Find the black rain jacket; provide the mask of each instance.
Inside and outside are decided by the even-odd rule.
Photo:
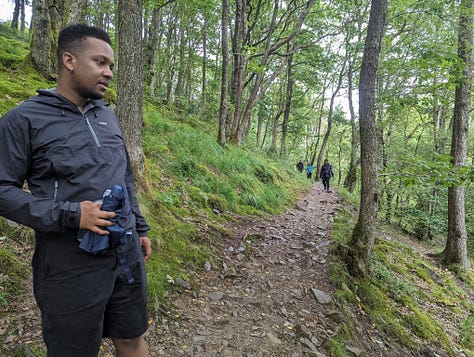
[[[320,178],[323,179],[328,180],[332,177],[334,176],[333,169],[332,171],[332,166],[329,164],[323,164],[320,171]]]
[[[38,95],[27,100],[7,113],[0,121],[0,215],[14,221],[33,228],[36,232],[62,236],[66,235],[77,236],[80,222],[80,202],[86,200],[94,201],[100,199],[104,191],[116,184],[122,184],[127,188],[131,203],[132,212],[127,223],[128,228],[135,228],[140,236],[145,236],[149,228],[139,209],[135,194],[133,175],[117,118],[105,105],[102,100],[91,100],[84,109],[83,113],[72,103],[52,90],[38,90]],[[25,179],[31,194],[23,190]]]

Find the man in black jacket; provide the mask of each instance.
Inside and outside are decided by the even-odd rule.
[[[323,164],[320,171],[320,177],[322,180],[324,188],[325,191],[330,192],[330,186],[329,182],[330,180],[334,175],[332,168],[327,159],[326,159]]]
[[[151,255],[151,244],[147,234],[149,228],[139,209],[132,172],[117,118],[104,104],[102,99],[113,75],[114,57],[109,36],[101,29],[84,25],[71,25],[61,30],[58,40],[59,75],[57,86],[54,90],[40,90],[38,95],[17,106],[0,119],[0,215],[35,229],[35,250],[33,261],[34,294],[42,315],[43,336],[48,350],[48,357],[97,357],[102,337],[111,337],[120,356],[146,357],[148,353],[143,335],[148,326],[146,306],[147,287],[144,263]],[[121,211],[120,223],[126,235],[121,236],[120,244],[97,253],[81,249],[79,245],[85,233],[107,235],[117,213],[101,210],[100,198],[115,185],[124,187],[125,209]],[[30,192],[22,190],[25,180]]]

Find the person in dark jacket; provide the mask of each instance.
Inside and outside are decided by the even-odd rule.
[[[47,347],[48,357],[97,357],[102,337],[111,337],[119,356],[148,356],[148,351],[143,335],[148,328],[146,275],[144,263],[151,255],[151,244],[147,234],[149,227],[140,212],[135,192],[134,179],[117,118],[105,105],[102,99],[113,76],[114,56],[108,34],[100,29],[83,25],[71,25],[61,30],[58,40],[59,73],[57,87],[51,90],[39,90],[38,95],[17,106],[0,119],[0,215],[35,229],[35,250],[32,263],[34,294],[42,315],[43,337]],[[79,247],[84,231],[106,236],[117,212],[101,210],[100,198],[115,185],[124,186],[124,208],[121,212],[120,225],[127,233],[116,247],[109,247],[99,253],[92,253]],[[22,189],[26,180],[29,192]]]
[[[330,192],[330,186],[329,182],[330,180],[334,175],[332,168],[327,159],[326,159],[320,170],[320,177],[322,180],[323,185],[325,191]]]
[[[301,173],[303,172],[304,165],[302,161],[299,161],[296,166],[298,171]]]

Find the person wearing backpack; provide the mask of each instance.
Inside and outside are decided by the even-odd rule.
[[[326,159],[320,170],[320,175],[319,175],[322,180],[324,188],[325,191],[330,192],[330,186],[329,182],[332,177],[334,177],[334,175],[331,164],[330,165],[327,159]]]

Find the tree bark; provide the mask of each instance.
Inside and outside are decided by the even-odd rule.
[[[277,27],[280,7],[279,1],[274,1],[273,8],[273,13],[265,37],[257,42],[264,44],[261,52],[246,57],[243,52],[250,43],[251,39],[252,27],[248,28],[247,17],[247,8],[255,14],[259,14],[262,6],[262,2],[258,2],[255,9],[251,5],[247,6],[247,1],[236,0],[236,12],[234,32],[232,40],[234,57],[233,66],[231,101],[233,105],[234,111],[232,118],[230,134],[230,140],[239,145],[243,142],[244,136],[248,131],[250,123],[252,117],[251,113],[257,102],[265,92],[261,87],[264,82],[271,83],[279,73],[275,73],[265,78],[266,74],[264,70],[253,72],[250,75],[246,83],[250,88],[246,93],[247,100],[244,105],[244,80],[246,76],[246,64],[249,60],[260,57],[258,67],[264,69],[268,66],[270,58],[283,46],[294,39],[300,31],[304,20],[314,4],[314,0],[308,0],[299,14],[296,21],[289,21],[290,17],[287,18],[289,23],[293,24],[293,29],[286,35],[281,38],[274,38]],[[293,7],[294,3],[291,3],[290,9],[286,9],[287,13],[294,11]]]
[[[218,141],[221,146],[226,146],[226,132],[227,110],[228,79],[229,50],[228,49],[228,32],[229,2],[228,0],[222,0],[221,30],[221,43],[222,61],[221,84],[221,88],[219,112],[219,122]]]
[[[204,116],[206,110],[206,105],[207,77],[207,56],[208,38],[207,34],[208,30],[207,18],[204,16],[204,21],[202,33],[203,52],[202,65],[202,76],[201,99],[201,110]]]
[[[185,76],[185,53],[188,29],[188,23],[186,19],[182,15],[179,31],[178,63],[177,77],[174,96],[175,98],[175,103],[179,109],[183,107],[184,80]]]
[[[20,32],[22,36],[25,34],[25,0],[20,0]]]
[[[121,121],[124,139],[128,149],[131,162],[134,172],[137,177],[142,177],[144,167],[142,143],[142,116],[143,94],[143,68],[142,45],[142,0],[120,0],[118,3],[118,33],[117,37],[119,65],[117,85],[118,93],[117,114]]]
[[[360,74],[359,97],[359,110],[361,153],[361,200],[358,221],[355,226],[349,244],[349,251],[345,258],[349,272],[353,277],[362,278],[369,276],[370,261],[374,243],[374,226],[376,222],[379,197],[377,171],[377,156],[375,115],[376,97],[376,77],[387,8],[387,0],[373,0],[372,2]]]
[[[51,80],[54,72],[54,61],[51,55],[51,22],[50,15],[48,11],[48,0],[35,0],[33,3],[32,30],[31,51],[31,58],[34,65],[38,72],[44,77]]]
[[[236,0],[234,27],[232,39],[232,54],[233,58],[232,65],[231,90],[230,97],[230,101],[233,107],[232,119],[231,119],[229,136],[234,136],[233,141],[237,141],[234,134],[237,132],[242,110],[242,100],[244,84],[244,79],[245,57],[243,53],[244,41],[247,36],[247,24],[246,1],[240,0]]]
[[[67,22],[70,3],[63,0],[35,0],[33,4],[32,31],[31,56],[33,63],[37,70],[41,74],[47,79],[52,79],[56,78],[57,64],[56,52],[57,48],[57,37],[60,30]]]
[[[84,23],[85,21],[85,13],[87,8],[88,0],[73,0],[71,3],[70,10],[67,22],[69,24],[80,23]]]
[[[345,61],[340,70],[338,81],[337,85],[332,95],[330,100],[330,104],[328,116],[328,123],[327,127],[318,156],[316,168],[318,169],[322,166],[323,156],[325,152],[326,146],[328,142],[331,131],[332,125],[332,118],[334,110],[334,102],[337,95],[342,85],[342,81],[344,76],[345,68]],[[318,175],[315,175],[315,179],[318,180]]]
[[[280,157],[286,157],[286,140],[289,120],[290,118],[291,104],[293,96],[293,87],[294,83],[293,72],[293,61],[294,41],[290,41],[287,45],[287,51],[288,55],[287,64],[287,79],[286,98],[282,126],[281,140]]]
[[[13,14],[11,24],[11,28],[16,34],[18,31],[19,22],[20,8],[20,0],[15,0],[15,2]]]
[[[149,64],[149,71],[147,74],[147,78],[149,78],[150,92],[151,97],[154,98],[156,95],[156,91],[157,79],[159,75],[157,65],[157,53],[159,48],[160,42],[160,36],[161,26],[160,9],[155,3],[152,14],[151,33],[149,36],[149,42],[146,55],[146,63]]]
[[[348,97],[350,117],[351,129],[351,150],[349,167],[347,175],[344,180],[344,186],[348,191],[352,193],[355,188],[357,180],[357,167],[358,163],[357,156],[358,139],[357,128],[355,117],[352,94],[353,90],[353,60],[349,58],[348,71]]]
[[[474,4],[474,0],[462,0],[460,6],[460,11],[458,41],[458,55],[462,68],[461,74],[459,78],[455,93],[455,102],[453,118],[452,140],[451,149],[452,163],[455,169],[459,168],[465,165],[467,154],[467,145],[472,76],[472,72],[473,62],[472,58],[473,52],[473,40],[472,27],[474,23],[474,18],[473,14]],[[446,245],[443,254],[443,262],[447,265],[454,265],[465,271],[470,270],[470,265],[467,254],[467,234],[465,222],[465,194],[464,185],[459,186],[452,186],[448,188],[448,232]]]

